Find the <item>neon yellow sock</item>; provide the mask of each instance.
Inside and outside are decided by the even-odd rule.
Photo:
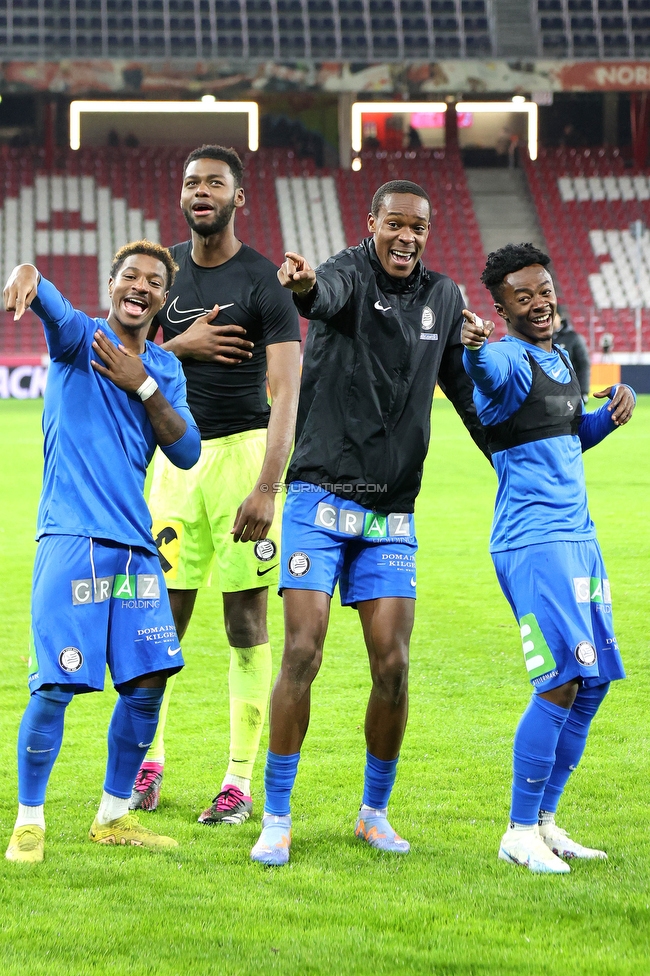
[[[272,660],[270,642],[250,648],[231,648],[231,657],[229,673],[230,707],[230,758],[228,774],[250,779],[258,750],[265,717],[272,674]]]
[[[164,733],[171,694],[176,680],[177,675],[175,674],[168,678],[160,709],[157,729],[152,743],[147,752],[146,761],[158,762],[164,764],[165,758]]]

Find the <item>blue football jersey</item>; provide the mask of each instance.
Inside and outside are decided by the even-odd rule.
[[[607,402],[595,412],[581,415],[578,435],[556,436],[533,441],[493,453],[492,459],[499,480],[489,550],[497,552],[543,542],[576,541],[593,539],[597,536],[588,509],[582,452],[600,441],[615,428]],[[549,352],[511,336],[507,336],[498,343],[485,343],[477,350],[464,350],[464,365],[475,385],[474,400],[480,420],[484,425],[495,425],[511,417],[524,403],[532,384],[532,369],[526,353],[530,354],[545,373],[561,384],[570,380],[569,369],[555,348]]]
[[[71,306],[50,281],[42,278],[31,309],[42,319],[51,360],[45,394],[43,418],[44,444],[44,479],[38,514],[37,538],[53,533],[104,539],[157,552],[151,533],[151,519],[143,494],[147,466],[157,445],[155,434],[140,398],[121,390],[91,366],[91,360],[101,361],[92,348],[94,332],[101,329],[116,346],[120,341],[105,319],[93,318]],[[187,423],[187,431],[177,442],[163,449],[178,466],[191,467],[200,454],[200,436],[186,402],[184,375],[176,356],[148,341],[141,357],[147,373],[156,380],[163,395]]]

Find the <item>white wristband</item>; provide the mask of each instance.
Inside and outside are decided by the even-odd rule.
[[[153,377],[148,376],[141,386],[136,390],[136,394],[143,402],[152,396],[158,388],[158,384]]]

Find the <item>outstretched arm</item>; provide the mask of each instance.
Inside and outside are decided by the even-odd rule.
[[[14,321],[19,321],[27,309],[31,308],[42,321],[49,352],[52,359],[69,359],[79,348],[84,339],[89,342],[93,326],[92,321],[86,314],[73,308],[69,301],[58,291],[54,285],[42,276],[36,267],[30,264],[23,264],[14,268],[6,284],[3,297],[6,311],[14,311]]]
[[[354,268],[347,268],[336,254],[314,271],[304,257],[294,252],[286,252],[284,262],[278,272],[278,278],[283,287],[290,289],[294,294],[294,299],[299,312],[307,318],[319,318],[328,319],[335,315],[346,305],[353,291]]]
[[[14,311],[14,321],[19,321],[25,311],[30,307],[38,292],[38,286],[41,280],[41,276],[37,268],[30,264],[23,264],[14,268],[10,275],[3,292],[4,306],[7,311]]]
[[[636,397],[634,391],[625,384],[619,384],[593,394],[597,398],[602,399],[606,397],[610,399],[609,403],[602,406],[599,410],[582,415],[578,433],[581,441],[583,452],[596,445],[615,429],[626,424],[630,420],[636,404]]]
[[[187,422],[168,401],[159,389],[155,380],[147,374],[141,359],[128,351],[122,346],[116,346],[103,331],[96,330],[92,346],[98,360],[91,360],[92,367],[121,390],[140,397],[155,434],[157,442],[174,463],[179,467],[190,468],[198,459],[200,448],[200,437],[194,425],[190,428]],[[179,449],[170,452],[168,448],[177,445]]]
[[[296,341],[271,344],[267,348],[267,360],[268,378],[272,401],[268,427],[266,451],[261,471],[253,490],[239,507],[232,531],[235,541],[256,541],[266,537],[273,521],[275,501],[273,486],[281,481],[287,462],[294,435],[300,379],[300,344]]]

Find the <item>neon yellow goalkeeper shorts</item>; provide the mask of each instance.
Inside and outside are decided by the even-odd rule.
[[[213,572],[221,592],[235,592],[266,586],[277,586],[278,578],[281,508],[281,493],[276,494],[275,517],[267,539],[256,542],[234,543],[231,533],[237,510],[254,486],[262,466],[266,445],[267,430],[260,429],[202,441],[200,459],[192,469],[182,470],[172,465],[161,451],[156,452],[149,503],[153,521],[153,531],[167,585],[170,589],[189,590],[211,585]]]

